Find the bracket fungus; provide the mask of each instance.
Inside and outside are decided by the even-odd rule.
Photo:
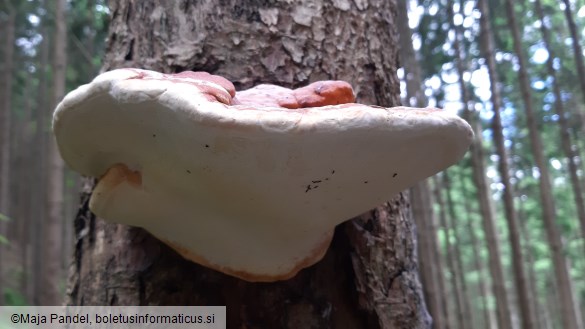
[[[351,86],[343,81],[322,81],[294,90],[271,85],[262,85],[237,93],[232,83],[221,77],[199,72],[167,74],[137,69],[119,69],[99,75],[92,82],[69,93],[54,111],[53,128],[61,155],[69,167],[84,175],[100,178],[90,200],[90,208],[97,215],[109,221],[141,227],[169,245],[187,259],[248,281],[273,281],[286,279],[321,259],[329,246],[336,225],[379,205],[401,191],[457,162],[468,149],[473,135],[470,126],[457,116],[435,109],[386,108],[356,104]]]

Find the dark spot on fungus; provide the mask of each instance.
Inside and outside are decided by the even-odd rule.
[[[328,181],[329,179],[330,178],[325,178],[325,181]]]
[[[312,189],[310,185],[307,185],[306,188],[305,193],[306,193],[310,190]]]
[[[394,178],[395,177],[399,174],[395,173],[394,173],[392,177]]]
[[[323,181],[319,180],[313,180],[312,183],[317,184],[315,183],[320,183]]]
[[[364,181],[364,184],[368,184],[368,181]]]
[[[204,147],[209,148],[209,145],[207,144],[204,145],[206,146]]]
[[[187,173],[190,174],[191,174],[191,171],[190,170],[186,170]]]
[[[331,174],[335,174],[335,170],[333,170],[332,169]]]
[[[152,134],[152,137],[155,138],[156,138],[156,134]]]

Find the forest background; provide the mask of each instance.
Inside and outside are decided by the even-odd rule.
[[[583,153],[585,149],[585,72],[583,44],[585,36],[585,3],[581,0],[439,0],[399,1],[399,22],[401,66],[400,75],[403,104],[422,107],[435,106],[461,115],[474,126],[477,139],[467,156],[458,164],[411,189],[413,216],[418,228],[419,260],[426,302],[438,328],[512,328],[521,323],[537,328],[582,327],[585,303],[585,217]],[[53,142],[50,127],[52,111],[64,94],[99,74],[110,13],[104,0],[49,1],[35,0],[1,0],[0,9],[0,305],[45,305],[62,303],[73,246],[73,221],[78,203],[80,176],[64,167]]]

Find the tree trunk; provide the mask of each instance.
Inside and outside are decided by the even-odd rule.
[[[437,270],[436,282],[439,295],[439,300],[442,305],[442,316],[444,317],[444,321],[445,328],[452,328],[454,327],[453,323],[454,319],[448,306],[453,304],[449,300],[449,295],[448,290],[446,287],[446,283],[443,254],[441,252],[441,246],[438,238],[439,226],[438,221],[434,216],[430,218],[433,220],[425,225],[429,232],[425,236],[430,238],[429,244],[431,249],[430,254],[434,259]],[[442,200],[437,200],[440,209]],[[430,194],[430,187],[428,187]]]
[[[229,328],[428,328],[430,321],[423,301],[417,274],[414,228],[409,218],[407,199],[403,194],[337,228],[333,243],[323,260],[289,280],[275,283],[249,283],[186,261],[141,229],[107,223],[93,216],[86,207],[94,182],[86,179],[82,195],[83,200],[75,223],[77,239],[74,262],[71,269],[67,303],[79,305],[226,305]],[[199,70],[221,75],[234,82],[236,88],[241,89],[263,82],[295,87],[320,79],[342,79],[353,83],[360,102],[387,106],[398,104],[399,84],[396,74],[397,40],[394,17],[396,5],[394,1],[376,0],[350,2],[334,1],[277,2],[269,5],[264,1],[248,1],[244,7],[239,1],[201,2],[143,0],[144,1],[111,0],[112,18],[103,70],[125,67],[139,67],[165,72]]]
[[[501,174],[507,174],[507,166],[502,123],[501,122],[500,111],[502,104],[500,93],[498,86],[493,39],[493,35],[490,27],[488,5],[487,0],[479,0],[478,5],[481,12],[480,22],[481,30],[481,48],[488,67],[490,83],[491,96],[494,114],[493,119],[492,126],[494,142],[496,146],[496,151],[500,157],[499,164],[499,169]],[[509,301],[505,285],[504,273],[501,263],[501,254],[496,229],[495,221],[484,221],[484,229],[489,250],[490,250],[490,267],[496,301],[498,328],[502,328],[509,329],[513,328],[512,323]],[[482,164],[481,172],[483,176],[486,171]],[[489,194],[487,186],[480,186]]]
[[[575,65],[577,70],[577,74],[581,88],[582,100],[585,101],[585,67],[583,59],[583,49],[580,44],[580,38],[576,23],[573,17],[571,9],[571,2],[568,0],[562,0],[565,6],[564,11],[567,23],[571,37],[572,41],[572,47],[575,59]],[[549,54],[549,59],[551,56]]]
[[[475,227],[473,224],[471,215],[472,211],[468,201],[465,199],[464,208],[467,215],[466,222],[466,229],[469,234],[472,250],[474,268],[479,274],[479,296],[481,300],[481,305],[483,312],[484,328],[489,329],[494,328],[494,324],[496,323],[494,315],[488,304],[488,300],[490,296],[489,291],[489,287],[487,282],[489,279],[485,277],[480,248],[479,240],[475,232]],[[459,174],[462,195],[470,195],[464,180],[463,176]],[[472,128],[477,125],[472,124]],[[485,218],[481,217],[482,221]]]
[[[34,208],[34,215],[31,219],[33,228],[29,228],[29,239],[31,242],[29,248],[29,253],[31,266],[29,274],[30,280],[29,288],[27,292],[28,300],[31,305],[41,305],[41,293],[43,285],[42,267],[43,253],[43,240],[42,238],[45,227],[45,219],[47,215],[45,192],[47,188],[48,163],[47,156],[48,142],[50,139],[49,109],[39,105],[36,112],[38,125],[35,152],[36,156],[34,180],[37,182],[37,189],[35,189],[33,206]],[[40,28],[40,34],[42,37],[40,47],[38,67],[39,67],[38,75],[39,85],[37,95],[37,104],[48,104],[48,87],[49,46],[51,39],[47,30],[47,18],[43,17]],[[45,9],[45,3],[41,0],[40,6]]]
[[[564,154],[568,161],[568,170],[570,175],[572,188],[577,212],[581,227],[581,237],[585,240],[585,206],[583,198],[583,193],[580,182],[578,172],[580,169],[576,159],[578,156],[572,146],[570,131],[567,115],[561,96],[561,90],[554,67],[554,61],[555,57],[550,42],[551,40],[549,28],[546,23],[543,8],[540,0],[535,0],[534,3],[536,12],[541,23],[541,32],[543,39],[544,45],[549,55],[546,62],[548,76],[553,79],[553,92],[555,100],[554,105],[556,111],[559,117],[560,138],[562,147]],[[585,79],[584,76],[579,78]]]
[[[543,307],[538,297],[537,280],[537,276],[534,267],[534,257],[532,248],[535,242],[530,233],[526,224],[527,220],[525,214],[525,208],[522,203],[518,208],[518,217],[522,236],[525,243],[524,252],[526,256],[527,278],[530,290],[530,301],[533,305],[532,306],[536,312],[536,322],[534,328],[536,329],[541,328],[545,328],[545,322],[543,318],[544,315],[542,311]]]
[[[452,195],[452,187],[448,170],[446,170],[442,173],[443,183],[442,185],[446,195],[446,203],[448,211],[447,222],[448,226],[446,232],[450,232],[454,237],[455,245],[450,244],[453,253],[456,279],[459,290],[455,293],[461,295],[458,297],[461,302],[461,308],[460,306],[461,316],[460,323],[462,324],[462,328],[473,328],[474,316],[470,309],[470,303],[466,280],[465,279],[465,270],[463,264],[463,258],[460,250],[466,247],[462,244],[461,237],[457,231],[456,218],[460,223],[462,215],[457,216]]]
[[[3,57],[0,63],[0,158],[0,213],[10,217],[11,212],[10,205],[10,186],[11,182],[10,178],[11,148],[11,130],[12,92],[12,80],[15,28],[15,18],[16,14],[15,10],[7,1],[7,17],[2,29],[4,36]],[[5,284],[4,270],[0,268],[0,305],[4,305],[4,290]],[[0,219],[0,236],[5,237],[7,232],[7,223]],[[0,264],[2,263],[4,254],[6,250],[5,245],[0,242]]]
[[[17,127],[18,135],[18,144],[15,149],[18,159],[15,169],[17,180],[18,182],[14,185],[19,192],[18,195],[18,206],[14,212],[17,219],[13,224],[15,228],[15,243],[11,245],[14,254],[21,257],[16,258],[19,262],[15,268],[21,267],[22,271],[19,275],[18,289],[23,295],[26,294],[29,278],[27,275],[29,272],[28,264],[29,259],[28,255],[29,231],[29,227],[36,227],[30,223],[34,217],[33,208],[33,197],[37,185],[33,175],[35,162],[34,155],[34,128],[33,110],[34,106],[32,97],[27,97],[24,101],[24,114],[20,123]],[[35,91],[33,85],[34,79],[27,79],[25,82],[24,95],[34,95]]]
[[[425,299],[429,307],[429,311],[433,319],[433,328],[438,329],[448,328],[446,306],[443,301],[447,293],[442,289],[445,283],[438,283],[443,279],[442,270],[437,259],[434,255],[433,250],[436,246],[437,233],[433,228],[436,221],[433,211],[431,194],[428,181],[424,180],[412,188],[410,193],[412,206],[412,213],[417,229],[417,242],[421,277]],[[412,41],[412,32],[408,24],[408,10],[406,1],[398,1],[397,6],[398,13],[397,18],[400,45],[399,50],[399,56],[404,72],[407,87],[406,101],[402,103],[406,106],[426,107],[426,102],[422,87],[422,78]]]
[[[429,185],[427,180],[421,182],[411,189],[410,194],[412,206],[412,216],[415,221],[417,230],[417,248],[419,259],[419,266],[425,299],[433,320],[433,329],[440,329],[449,328],[445,299],[447,295],[444,290],[444,277],[442,274],[443,269],[438,265],[442,262],[438,261],[433,251],[437,245],[437,234],[433,224],[436,220],[433,213],[431,195]]]
[[[518,76],[525,112],[533,157],[535,162],[535,166],[540,172],[539,185],[542,208],[542,214],[546,233],[548,238],[554,265],[556,282],[559,292],[562,319],[564,328],[581,328],[581,320],[572,289],[572,280],[569,273],[568,264],[565,258],[561,234],[556,224],[556,213],[554,200],[552,195],[551,180],[545,156],[543,152],[544,149],[537,124],[530,91],[530,84],[527,73],[525,56],[522,42],[515,18],[513,0],[506,0],[506,11],[508,18],[508,24],[512,33],[514,48],[518,62]],[[527,318],[529,303],[520,303],[523,316],[523,322],[529,321],[533,328],[534,316]],[[516,282],[526,286],[527,279],[522,282]],[[527,287],[522,287],[528,292]]]
[[[40,301],[41,305],[57,305],[62,303],[62,295],[58,288],[62,276],[61,265],[61,236],[63,221],[64,165],[53,137],[49,140],[48,155],[47,207],[47,216],[44,224],[43,237],[43,257],[42,261],[43,275],[43,288]],[[67,4],[65,0],[55,0],[55,28],[53,50],[53,79],[52,102],[53,108],[63,97],[65,93],[66,51],[66,30],[65,13]]]
[[[524,266],[525,261],[521,243],[521,238],[514,203],[514,188],[511,181],[510,170],[508,163],[508,155],[504,143],[504,138],[499,113],[494,116],[494,129],[493,134],[496,147],[496,153],[498,156],[498,169],[500,176],[501,182],[504,186],[503,197],[506,223],[508,230],[508,238],[512,252],[512,262],[514,279],[520,312],[521,320],[521,328],[528,329],[534,328],[536,319],[535,311],[532,305],[529,293],[529,289]],[[499,112],[500,107],[494,101],[494,112]],[[464,83],[460,77],[460,84]],[[492,86],[493,89],[498,87]],[[467,109],[466,111],[471,112]]]
[[[437,176],[433,176],[434,187],[433,192],[439,208],[439,222],[443,231],[443,240],[445,244],[445,252],[449,277],[451,285],[451,294],[454,307],[456,321],[453,321],[458,324],[454,327],[461,328],[470,328],[466,324],[463,302],[462,290],[457,271],[457,268],[455,258],[455,252],[451,240],[451,232],[447,220],[448,215],[447,212],[448,205],[443,198],[443,189],[445,188]]]
[[[479,206],[484,225],[484,230],[488,244],[488,248],[490,256],[490,268],[492,272],[501,272],[500,249],[499,245],[500,241],[495,224],[493,204],[490,195],[488,179],[486,176],[485,159],[481,123],[473,116],[474,112],[468,89],[463,78],[465,71],[465,61],[464,50],[461,46],[460,39],[463,35],[461,30],[461,26],[456,26],[454,20],[450,20],[451,27],[455,32],[455,36],[453,42],[453,46],[455,53],[455,61],[463,110],[463,116],[471,125],[474,131],[475,137],[474,141],[470,148],[470,152],[472,173],[472,177],[476,187]],[[487,306],[485,299],[488,295],[485,282],[481,282],[480,287],[484,300],[484,316],[487,328],[492,328],[492,313]],[[475,268],[483,274],[483,267],[478,257],[479,253],[477,239],[473,230],[470,231],[475,256]],[[496,292],[496,285],[494,282],[494,295],[500,298],[507,300],[507,291],[498,288]],[[451,12],[454,7],[451,2],[448,7]],[[499,262],[494,269],[492,264],[494,261]],[[455,17],[454,13],[451,13],[450,17]],[[469,227],[471,228],[471,222],[468,222]],[[492,246],[489,245],[490,242],[495,244]],[[460,14],[464,15],[462,9]]]

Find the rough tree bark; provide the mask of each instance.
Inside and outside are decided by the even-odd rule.
[[[428,328],[430,321],[425,308],[417,273],[414,228],[409,218],[407,198],[403,194],[337,228],[333,243],[324,259],[316,265],[304,270],[291,280],[273,283],[248,283],[186,261],[142,230],[104,222],[90,213],[86,205],[94,184],[86,179],[75,225],[77,238],[74,261],[71,267],[67,303],[81,305],[226,305],[229,328]],[[248,0],[196,1],[115,0],[110,2],[112,18],[103,70],[125,67],[139,67],[165,72],[176,72],[184,70],[206,71],[224,76],[233,82],[239,90],[261,83],[273,83],[289,87],[297,87],[319,79],[343,79],[353,84],[360,102],[388,106],[399,104],[399,84],[396,74],[397,57],[395,23],[395,1],[382,0],[277,2]]]

